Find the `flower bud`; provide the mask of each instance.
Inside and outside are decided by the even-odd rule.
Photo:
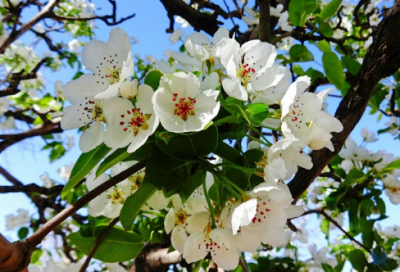
[[[313,193],[317,195],[322,195],[323,193],[323,192],[320,186],[315,186],[313,189]]]
[[[314,195],[310,195],[309,197],[312,203],[316,204],[320,203],[319,202],[318,198]]]
[[[138,90],[138,81],[139,80],[135,79],[132,81],[127,80],[121,84],[120,91],[120,95],[125,98],[130,99],[134,98],[137,94]]]

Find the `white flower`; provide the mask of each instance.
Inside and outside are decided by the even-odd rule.
[[[147,139],[156,129],[159,123],[159,118],[154,114],[152,102],[152,97],[154,93],[150,86],[144,84],[139,86],[135,105],[133,105],[131,101],[124,98],[114,98],[106,100],[104,104],[104,112],[108,119],[107,128],[104,137],[104,141],[107,146],[114,148],[121,148],[127,146],[129,143],[128,152],[132,153],[145,143]]]
[[[233,39],[226,39],[226,44],[221,51],[221,63],[226,69],[227,73],[227,77],[221,81],[225,91],[228,95],[243,101],[247,101],[248,97],[248,84],[251,83],[252,90],[262,90],[277,85],[279,81],[284,77],[284,71],[274,68],[275,59],[277,52],[275,47],[268,43],[257,40],[254,40],[247,42],[240,47],[239,43]]]
[[[68,43],[69,50],[72,52],[77,53],[78,53],[79,49],[81,46],[80,42],[78,40],[74,39],[72,40]]]
[[[18,215],[16,215],[10,214],[6,216],[6,227],[8,230],[12,230],[18,227],[26,226],[30,221],[31,219],[27,210],[21,209],[17,209]]]
[[[396,205],[399,204],[400,204],[400,181],[395,178],[395,177],[391,175],[387,175],[387,177],[383,179],[382,180],[385,188],[385,192],[386,194],[389,198],[392,203]]]
[[[366,143],[373,142],[377,141],[379,139],[377,138],[376,137],[376,133],[372,131],[368,131],[368,128],[366,127],[364,127],[361,132],[361,135]]]
[[[385,125],[391,128],[393,128],[389,131],[391,134],[391,135],[395,136],[397,135],[399,131],[399,127],[398,118],[395,116],[391,116],[390,119],[390,121],[385,123]]]
[[[0,123],[0,129],[3,130],[8,130],[14,128],[14,121],[15,121],[14,117],[10,116],[11,117],[8,117],[6,121],[4,123]]]
[[[53,187],[55,183],[54,180],[50,179],[49,175],[47,174],[49,173],[44,173],[46,174],[40,175],[40,179],[43,181],[43,187],[48,188],[49,188]]]
[[[288,21],[289,17],[288,11],[286,11],[282,13],[278,21],[278,25],[280,26],[283,31],[288,31],[288,32],[293,30],[293,28],[289,23]]]
[[[130,100],[136,96],[138,92],[138,86],[139,84],[137,79],[135,77],[135,79],[131,81],[127,80],[123,82],[120,88],[120,94],[122,97]]]
[[[189,263],[195,262],[204,259],[209,252],[212,259],[217,265],[219,267],[226,270],[233,270],[239,265],[239,252],[234,239],[230,231],[223,229],[217,228],[210,231],[208,228],[204,231],[193,232],[186,241],[184,245],[183,258]]]
[[[203,130],[206,125],[217,115],[220,107],[220,103],[215,101],[219,92],[213,89],[200,91],[200,83],[197,77],[191,73],[187,74],[182,72],[179,72],[172,75],[164,76],[160,81],[160,86],[152,98],[155,113],[159,116],[161,123],[166,130],[178,133]]]
[[[63,84],[62,83],[60,80],[58,80],[54,83],[55,95],[55,96],[61,98],[59,99],[64,100],[66,99],[64,95],[64,93],[62,89]]]
[[[0,117],[4,115],[4,113],[8,111],[9,106],[10,102],[8,98],[6,97],[1,97],[0,100]]]
[[[180,40],[180,38],[185,34],[183,33],[182,32],[181,28],[178,28],[170,35],[169,40],[170,40],[172,44],[174,44]]]
[[[63,166],[57,170],[57,171],[62,179],[67,180],[69,179],[72,169],[72,166],[70,165],[67,165]]]
[[[284,136],[288,138],[294,138],[299,139],[303,146],[307,145],[312,149],[317,150],[326,147],[333,152],[334,148],[330,140],[332,136],[330,132],[339,132],[343,130],[343,126],[339,120],[322,110],[324,100],[326,99],[328,90],[321,92],[316,95],[312,93],[304,92],[310,85],[310,77],[299,77],[295,82],[291,84],[281,102],[282,115],[281,119],[282,123],[281,129]]]
[[[281,50],[288,51],[289,51],[292,46],[293,46],[295,39],[291,37],[285,37],[277,43],[277,48]]]
[[[99,40],[94,40],[87,43],[82,50],[82,61],[86,68],[93,72],[93,73],[83,75],[73,82],[80,87],[80,92],[84,95],[91,96],[95,96],[96,99],[102,99],[114,97],[118,95],[119,88],[122,82],[133,74],[133,64],[130,41],[128,36],[121,28],[113,28],[110,33],[110,37],[107,43]]]
[[[190,26],[190,25],[187,20],[186,20],[180,16],[176,16],[175,18],[175,22],[179,23],[179,25],[180,23],[182,28],[186,28],[186,27]]]
[[[281,13],[283,9],[283,5],[282,4],[278,4],[276,8],[275,8],[271,6],[270,9],[270,16],[279,17],[281,16]]]
[[[258,25],[259,23],[259,14],[246,6],[244,6],[244,9],[249,16],[242,16],[242,20],[247,24],[250,26],[253,25]]]
[[[63,86],[64,93],[66,97],[71,103],[72,105],[64,109],[64,115],[61,121],[61,127],[65,130],[83,127],[87,125],[91,125],[81,136],[79,143],[79,146],[82,152],[87,152],[93,149],[103,142],[104,132],[104,123],[106,119],[103,110],[103,101],[96,99],[92,96],[84,96],[77,92],[81,90],[75,85],[75,81],[71,81]]]
[[[314,244],[313,244],[309,246],[309,250],[316,265],[320,267],[322,266],[322,263],[324,263],[328,264],[333,267],[335,267],[337,263],[336,259],[332,258],[326,256],[329,251],[328,248],[324,247],[317,251],[316,245]]]

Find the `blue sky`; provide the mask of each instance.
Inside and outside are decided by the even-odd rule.
[[[169,21],[164,8],[159,0],[134,1],[118,0],[118,17],[123,17],[136,12],[136,17],[120,25],[128,34],[136,37],[141,41],[133,46],[133,54],[139,54],[143,57],[149,54],[160,59],[166,49],[178,50],[180,43],[172,45],[165,30],[169,27]],[[42,185],[39,176],[45,172],[56,181],[62,181],[57,172],[60,167],[74,162],[81,153],[76,145],[64,158],[51,164],[49,160],[47,151],[39,152],[44,143],[40,138],[26,140],[7,149],[0,157],[0,165],[5,168],[13,175],[26,184],[34,182]],[[35,209],[28,199],[22,194],[0,194],[0,232],[4,233],[12,239],[16,239],[15,231],[11,232],[5,230],[5,215],[13,213],[19,208],[29,208],[31,214],[35,215]],[[377,116],[371,116],[366,112],[362,119],[353,132],[352,137],[360,144],[362,140],[360,134],[361,129],[366,126],[370,130],[375,131],[384,127],[384,123],[388,121],[388,117],[383,117],[381,121],[377,123]],[[400,144],[398,140],[394,141],[390,134],[380,135],[380,141],[368,144],[367,148],[376,151],[385,149],[399,156]],[[68,69],[59,74],[44,70],[44,75],[47,82],[47,90],[52,91],[54,82],[59,79],[65,83],[72,77],[76,70]],[[95,23],[98,27],[95,31],[97,39],[106,41],[111,28],[99,21]],[[310,67],[321,70],[321,54],[316,47],[313,51],[316,61],[303,64],[305,68]],[[110,6],[107,0],[94,1],[96,6],[101,8],[100,14],[106,13]],[[332,97],[329,101],[328,111],[333,114],[340,100]],[[42,41],[36,48],[38,52],[47,51]],[[395,207],[388,202],[388,214],[395,214]],[[9,185],[11,184],[0,175],[0,185]],[[394,219],[387,219],[383,225],[396,224]],[[30,35],[22,40],[28,44],[32,42]],[[67,42],[71,40],[72,36],[64,36],[62,41]],[[27,21],[34,13],[28,12],[24,15]],[[231,22],[227,21],[227,28],[233,26]],[[222,5],[224,1],[214,1]],[[189,33],[189,29],[185,28],[186,33]],[[241,23],[241,30],[245,29]]]

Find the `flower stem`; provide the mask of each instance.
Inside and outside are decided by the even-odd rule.
[[[211,221],[211,228],[214,229],[216,228],[215,217],[214,212],[214,208],[210,200],[206,186],[206,184],[205,180],[204,180],[202,185],[207,204],[209,209]]]

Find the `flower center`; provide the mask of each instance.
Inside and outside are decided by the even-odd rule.
[[[240,64],[240,67],[237,72],[238,79],[239,77],[241,81],[244,85],[245,89],[247,89],[247,86],[250,80],[251,75],[254,73],[255,73],[255,69],[250,67],[249,64],[244,64],[246,65]]]
[[[136,173],[136,174],[129,177],[128,176],[128,180],[132,182],[131,189],[132,191],[136,191],[140,186],[143,181],[145,173],[145,170],[143,170]]]
[[[189,216],[182,208],[177,212],[175,214],[175,224],[177,225],[181,225],[186,224],[186,220]]]
[[[109,81],[110,85],[115,84],[113,83],[119,82],[120,78],[121,68],[117,68],[114,64],[113,68],[111,68],[107,67],[106,69],[105,78]]]
[[[177,98],[178,94],[174,92],[173,97],[174,95],[173,101],[177,103],[175,103],[174,114],[182,118],[182,120],[186,120],[190,115],[195,115],[194,106],[194,105],[196,102],[196,100],[190,97],[184,98],[180,98],[178,101]]]
[[[98,100],[97,102],[90,100],[85,104],[89,106],[84,106],[84,110],[88,112],[91,116],[91,120],[92,119],[96,121],[100,121],[105,122],[105,118],[103,112],[103,107]]]
[[[124,126],[123,131],[129,132],[133,132],[135,136],[139,133],[140,129],[145,130],[147,130],[149,127],[147,123],[147,121],[151,118],[152,114],[142,114],[144,113],[140,111],[140,108],[136,109],[132,108],[132,111],[127,110],[127,114],[131,116],[131,117],[129,122],[125,122],[121,121],[119,125]],[[125,115],[121,115],[121,119],[125,117]]]
[[[110,199],[112,204],[114,205],[118,203],[123,204],[124,204],[125,200],[124,198],[125,194],[125,192],[117,187],[118,186],[114,186],[114,188],[113,192],[109,195],[108,194],[107,198]]]

